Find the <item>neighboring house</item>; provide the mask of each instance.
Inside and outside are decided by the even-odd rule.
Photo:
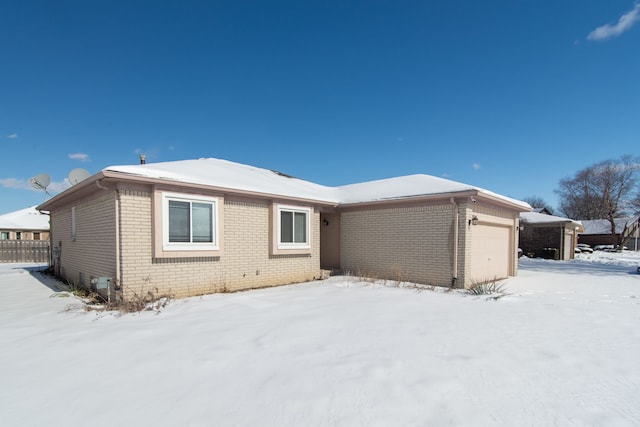
[[[531,257],[540,257],[564,260],[573,259],[577,243],[578,235],[583,229],[581,223],[577,221],[548,214],[539,212],[524,212],[520,214],[520,247],[525,255]]]
[[[617,218],[614,220],[615,226],[615,234],[611,234],[611,223],[607,219],[589,220],[581,220],[585,230],[579,235],[579,243],[589,244],[593,247],[601,245],[610,245],[617,246],[620,239],[624,240],[626,246],[632,249],[637,248],[638,230],[638,225],[640,221],[640,217],[627,217],[623,218]]]
[[[323,270],[340,270],[345,273],[444,286],[468,287],[476,282],[504,278],[517,274],[518,213],[531,210],[528,204],[475,187],[427,175],[414,175],[338,187],[326,187],[269,170],[217,159],[200,159],[150,164],[108,167],[40,205],[38,209],[50,212],[54,269],[67,280],[85,286],[106,281],[120,299],[131,299],[149,292],[171,294],[177,297],[255,288],[307,281],[323,276]]]
[[[552,213],[549,209],[542,207],[544,208],[534,208],[533,211],[534,212],[548,215],[552,215]]]
[[[49,240],[49,216],[41,213],[37,211],[35,206],[0,215],[0,240]]]

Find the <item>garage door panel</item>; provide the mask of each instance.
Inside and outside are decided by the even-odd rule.
[[[503,227],[487,225],[478,225],[473,227],[472,234],[471,269],[470,277],[472,281],[481,281],[506,278],[509,274],[510,258],[510,239],[511,231],[509,227]]]

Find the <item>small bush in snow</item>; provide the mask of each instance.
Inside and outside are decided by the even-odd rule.
[[[160,309],[166,307],[170,302],[173,297],[169,294],[158,294],[158,289],[154,287],[154,290],[147,291],[146,294],[140,295],[134,292],[132,296],[128,298],[118,306],[121,312],[126,313],[130,312],[151,311],[160,311]]]
[[[103,302],[103,300],[99,294],[88,289],[81,285],[77,285],[76,283],[70,283],[68,282],[66,286],[68,288],[68,292],[72,294],[78,298],[82,300],[87,304],[98,304]]]
[[[502,283],[498,283],[495,278],[492,280],[487,280],[479,282],[473,282],[471,286],[466,290],[469,294],[474,295],[485,295],[492,296],[492,299],[497,299],[507,294]]]

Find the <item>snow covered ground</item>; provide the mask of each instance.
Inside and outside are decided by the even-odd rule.
[[[508,295],[497,300],[455,292],[404,289],[337,276],[326,281],[232,294],[220,294],[174,301],[161,311],[122,315],[82,311],[79,301],[59,291],[54,281],[40,274],[30,274],[30,265],[0,264],[0,419],[3,426],[133,425],[138,426],[404,426],[489,425],[640,426],[640,275],[636,273],[639,254],[596,253],[567,262],[521,259],[519,276],[505,282]]]

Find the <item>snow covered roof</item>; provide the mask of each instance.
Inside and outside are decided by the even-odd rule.
[[[533,211],[539,213],[550,215],[552,215],[552,214],[547,208],[543,207],[539,208],[534,208]]]
[[[24,209],[0,215],[0,229],[9,230],[49,230],[49,216],[41,213],[34,206]]]
[[[520,221],[525,224],[537,225],[566,224],[571,224],[578,228],[582,229],[582,225],[580,221],[577,221],[567,218],[550,215],[537,212],[520,212]]]
[[[473,191],[502,200],[509,203],[519,205],[526,209],[531,209],[527,203],[498,194],[481,188],[450,180],[433,176],[421,174],[409,175],[335,187],[339,191],[340,203],[344,204],[401,199],[413,197],[456,193],[468,191]]]
[[[340,201],[343,203],[355,203],[386,200],[404,198],[415,196],[457,192],[474,190],[475,187],[449,180],[432,176],[416,174],[416,175],[403,176],[360,183],[341,186],[337,187],[340,194]]]
[[[596,220],[583,220],[581,221],[584,227],[583,235],[607,235],[611,234],[611,226],[609,220],[603,219]],[[627,217],[625,218],[618,218],[614,219],[615,226],[617,235],[624,231],[625,225],[630,224],[639,219],[636,217]]]
[[[135,165],[117,166],[107,167],[105,171],[116,172],[149,178],[196,184],[206,185],[244,191],[298,198],[337,202],[337,196],[332,188],[296,178],[271,170],[214,158],[196,159]]]
[[[445,179],[427,175],[411,175],[335,187],[324,186],[296,178],[271,170],[214,158],[204,158],[195,160],[188,160],[108,167],[103,171],[120,173],[149,178],[213,186],[221,188],[303,199],[317,200],[335,204],[346,204],[401,199],[430,195],[447,194],[468,191],[474,191],[519,207],[525,210],[531,209],[527,203],[500,195],[481,188]]]

